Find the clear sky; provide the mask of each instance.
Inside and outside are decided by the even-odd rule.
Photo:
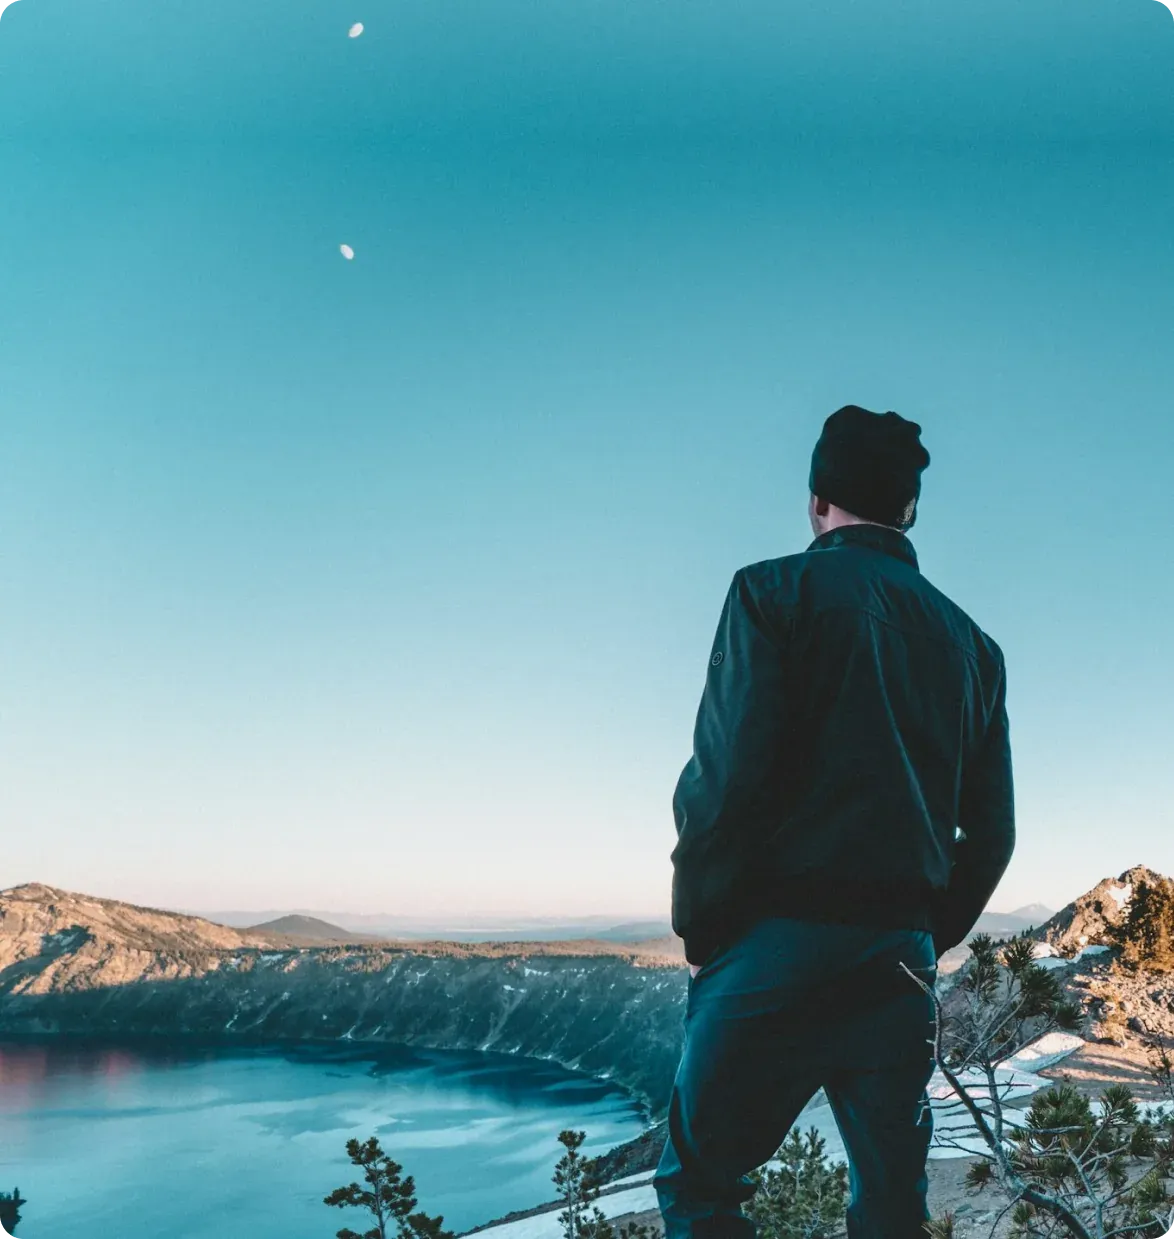
[[[20,0],[0,22],[0,887],[34,880],[147,903],[203,908],[308,906],[365,912],[663,915],[667,911],[672,787],[686,759],[715,621],[736,567],[806,547],[807,462],[824,416],[848,401],[919,420],[932,457],[913,538],[924,571],[1000,642],[1007,656],[1021,842],[994,908],[1065,900],[1135,862],[1174,872],[1174,657],[1168,633],[1174,606],[1174,17],[1155,0],[997,0],[981,5],[622,0],[327,0],[311,5],[143,0]]]

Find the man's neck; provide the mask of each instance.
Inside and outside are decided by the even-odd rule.
[[[839,520],[829,520],[824,527],[818,530],[815,536],[821,536],[836,529],[852,526],[873,526],[884,529],[888,529],[904,534],[904,530],[878,522],[868,521],[857,519],[841,519]]]

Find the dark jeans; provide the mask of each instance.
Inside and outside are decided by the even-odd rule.
[[[684,1046],[670,1104],[668,1140],[654,1180],[668,1239],[750,1239],[756,1230],[740,1209],[753,1193],[746,1174],[771,1159],[808,1101],[823,1086],[848,1152],[851,1198],[846,1222],[850,1239],[923,1239],[926,1210],[926,1158],[933,1126],[925,1090],[932,1070],[933,1007],[929,998],[898,966],[902,962],[931,984],[937,967],[931,934],[915,930],[887,930],[772,917],[709,960],[689,986]]]

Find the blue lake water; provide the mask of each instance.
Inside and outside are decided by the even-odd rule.
[[[586,1131],[592,1155],[638,1134],[644,1125],[641,1109],[617,1088],[546,1064],[498,1055],[320,1048],[240,1052],[205,1047],[128,1049],[78,1045],[0,1043],[0,1191],[18,1186],[28,1202],[18,1234],[23,1239],[330,1239],[343,1225],[364,1232],[361,1213],[324,1207],[321,1197],[358,1177],[345,1156],[345,1140],[378,1134],[383,1146],[415,1179],[421,1209],[444,1214],[446,1225],[458,1231],[554,1197],[551,1175],[561,1150],[555,1138],[565,1127]]]

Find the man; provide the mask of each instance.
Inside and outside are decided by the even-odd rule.
[[[926,1159],[932,1126],[925,1091],[932,1069],[933,1003],[901,965],[932,985],[938,956],[966,938],[1005,870],[1014,846],[1013,794],[1003,654],[997,644],[922,575],[907,530],[915,523],[922,472],[929,462],[916,422],[847,405],[827,418],[811,462],[809,514],[815,538],[805,552],[742,567],[732,578],[713,645],[694,733],[694,751],[674,791],[673,923],[691,965],[684,1049],[670,1104],[669,1136],[655,1181],[668,1239],[736,1239],[756,1233],[740,1207],[753,1193],[746,1174],[771,1158],[816,1090],[824,1088],[849,1155],[851,1239],[920,1239],[926,1219]]]

